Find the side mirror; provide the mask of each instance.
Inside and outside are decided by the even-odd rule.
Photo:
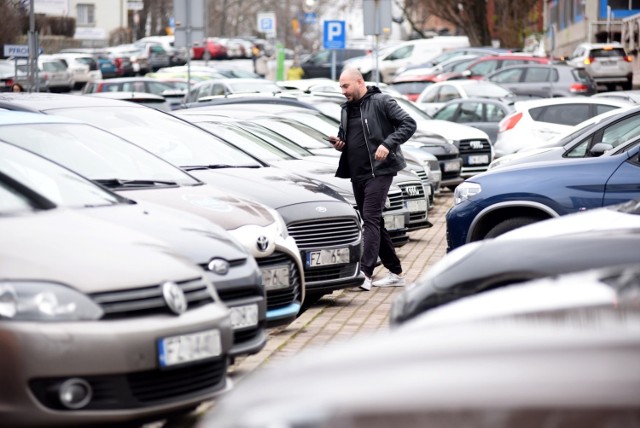
[[[464,77],[469,77],[473,75],[472,71],[470,70],[466,70],[462,71],[461,75]]]
[[[605,153],[607,151],[613,149],[613,145],[607,143],[603,143],[602,142],[595,144],[589,151],[589,155],[593,157],[598,157]]]

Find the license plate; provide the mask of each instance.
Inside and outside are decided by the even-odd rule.
[[[233,330],[248,327],[252,327],[257,326],[258,322],[258,304],[251,304],[247,305],[232,307],[230,307],[230,317]]]
[[[262,282],[266,290],[272,290],[286,288],[290,287],[289,276],[289,268],[286,266],[283,267],[261,268],[262,274]]]
[[[427,203],[426,199],[422,199],[420,200],[411,200],[407,201],[407,207],[410,212],[423,212],[427,210]]]
[[[476,156],[470,156],[468,157],[468,161],[469,165],[489,164],[489,156],[487,155],[478,155]]]
[[[216,329],[206,331],[163,338],[158,341],[159,361],[161,367],[166,367],[205,359],[220,356],[222,352],[220,332]]]
[[[388,230],[397,230],[405,228],[405,219],[404,215],[388,215],[384,216],[385,228]]]
[[[349,248],[340,248],[338,249],[327,249],[318,251],[308,252],[306,254],[306,263],[307,267],[323,266],[339,264],[349,263],[350,259],[350,252]]]
[[[459,159],[454,161],[444,162],[444,171],[447,172],[456,171],[460,170],[461,167]]]

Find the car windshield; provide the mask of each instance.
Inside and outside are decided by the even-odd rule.
[[[0,126],[0,139],[25,148],[63,165],[93,180],[103,180],[116,179],[122,181],[148,182],[144,185],[173,183],[183,185],[196,185],[200,182],[177,168],[138,147],[119,138],[114,135],[86,124],[76,123],[46,123],[42,124],[25,124]]]
[[[242,126],[247,131],[270,143],[293,156],[298,157],[312,156],[313,153],[289,139],[259,124],[251,122],[245,122]]]
[[[257,167],[262,166],[258,161],[229,144],[209,133],[173,116],[151,109],[140,107],[119,106],[117,107],[96,107],[91,109],[81,108],[66,108],[53,110],[57,114],[75,118],[107,130],[152,152],[175,165],[182,166],[207,165],[225,165],[239,167]]]
[[[337,135],[339,126],[339,122],[329,117],[322,115],[312,113],[292,111],[288,111],[285,115],[288,118],[304,123],[326,135]]]
[[[480,97],[503,98],[508,97],[512,95],[511,92],[503,88],[498,85],[492,84],[473,84],[465,86],[465,91],[469,97]]]
[[[72,208],[106,206],[122,203],[125,199],[106,191],[88,180],[54,163],[14,146],[4,143],[0,143],[0,172],[30,188],[59,206]],[[5,200],[4,193],[0,198],[2,210],[12,207],[20,209],[20,202],[13,198]],[[27,140],[28,136],[23,136],[22,140]],[[20,128],[26,126],[21,123]]]
[[[28,198],[9,187],[4,183],[0,182],[0,217],[7,216],[33,211],[32,206]]]
[[[282,88],[275,84],[269,82],[265,80],[264,82],[259,81],[253,82],[243,81],[245,82],[227,82],[233,93],[250,92],[269,92],[277,93],[282,92]]]
[[[317,131],[300,123],[296,123],[295,121],[288,121],[285,119],[273,117],[275,118],[267,118],[257,119],[256,122],[277,133],[295,142],[306,149],[321,149],[331,147],[329,143],[325,144],[322,139],[323,135]]]

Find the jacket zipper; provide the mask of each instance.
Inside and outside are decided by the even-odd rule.
[[[366,132],[363,132],[365,139],[365,143],[367,147],[367,151],[369,159],[372,172],[372,177],[375,177],[375,174],[373,162],[371,158],[371,155],[368,140],[366,135],[371,133],[370,132],[368,124],[368,119],[364,117],[362,106],[362,105],[360,107],[361,115],[361,119],[363,122],[363,127],[366,128]]]

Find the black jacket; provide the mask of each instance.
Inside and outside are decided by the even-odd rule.
[[[414,133],[417,126],[415,121],[409,115],[391,96],[384,94],[375,86],[369,86],[367,92],[363,98],[360,106],[363,130],[372,168],[373,175],[393,175],[406,167],[406,162],[401,150],[400,145],[407,141]],[[346,146],[341,155],[335,177],[346,178],[351,178],[346,152],[350,144],[346,139],[348,118],[347,103],[342,104],[341,123],[337,137],[346,142]],[[384,160],[380,161],[375,160],[375,152],[380,144],[384,145],[390,152],[388,157]]]

